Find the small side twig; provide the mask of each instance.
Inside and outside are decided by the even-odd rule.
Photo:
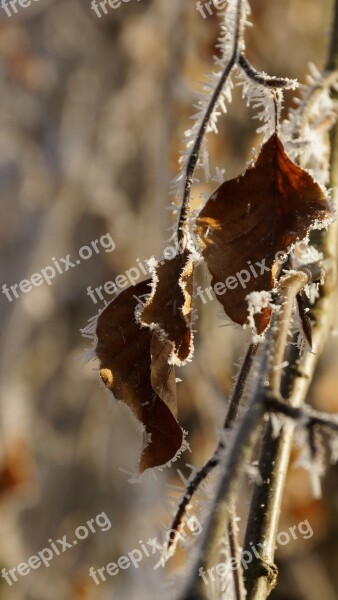
[[[258,71],[254,68],[246,57],[242,53],[238,60],[238,65],[242,68],[246,75],[256,83],[261,85],[264,87],[273,89],[284,88],[296,85],[296,81],[285,78],[270,76],[264,73]]]
[[[301,425],[310,429],[316,426],[320,426],[328,429],[334,432],[338,432],[338,414],[333,414],[317,411],[308,406],[301,406],[295,407],[279,399],[271,397],[266,397],[266,407],[268,412],[277,414],[281,414],[293,420],[301,423]]]

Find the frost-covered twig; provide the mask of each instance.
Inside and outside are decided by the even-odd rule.
[[[306,136],[305,132],[305,128],[308,124],[311,116],[311,112],[318,97],[325,91],[330,92],[330,89],[334,87],[337,83],[338,75],[337,71],[329,71],[319,75],[314,81],[312,77],[313,84],[307,91],[299,106],[298,111],[301,117],[298,121],[298,125],[295,129],[294,134],[295,138],[302,138]]]
[[[277,570],[274,564],[274,557],[279,518],[284,485],[290,455],[294,424],[290,424],[281,431],[277,440],[270,423],[264,435],[260,453],[259,470],[262,480],[261,484],[255,486],[250,509],[245,539],[245,550],[250,551],[252,544],[259,549],[250,566],[246,576],[246,583],[248,598],[256,598],[256,587],[260,585],[261,591],[257,598],[266,598],[276,583]],[[295,298],[308,282],[312,280],[311,268],[302,270],[290,271],[281,277],[278,287],[278,307],[274,315],[272,324],[266,343],[268,356],[267,363],[265,403],[268,410],[272,404],[271,397],[275,399],[281,397],[281,385],[283,365]],[[315,276],[319,275],[315,267]],[[278,446],[279,452],[275,453]]]
[[[270,340],[270,355],[268,379],[267,378],[269,389],[272,394],[279,395],[282,375],[282,368],[292,315],[294,308],[294,301],[297,295],[311,279],[304,271],[291,271],[282,276],[279,282],[278,289],[278,310],[275,315],[269,336]]]
[[[274,76],[270,76],[266,73],[257,71],[251,64],[247,58],[242,53],[239,58],[238,63],[248,77],[253,81],[258,84],[267,88],[278,89],[276,88],[289,89],[287,88],[294,89],[297,85],[296,80],[291,80],[287,78],[282,78]]]
[[[194,474],[192,479],[188,485],[184,496],[179,506],[171,526],[169,530],[178,532],[181,524],[191,500],[201,484],[219,463],[226,444],[225,435],[226,431],[231,430],[235,422],[238,412],[241,400],[243,396],[245,389],[258,348],[258,344],[249,344],[249,346],[240,369],[229,403],[229,406],[223,428],[223,432],[214,453],[205,465]],[[168,550],[174,542],[171,538],[168,544]]]
[[[243,573],[242,564],[240,560],[241,556],[240,547],[238,537],[238,527],[235,507],[235,503],[232,501],[230,512],[228,529],[230,550],[231,558],[238,567],[238,568],[232,570],[234,583],[235,597],[236,600],[246,600],[246,593]]]
[[[283,400],[273,397],[266,397],[266,409],[271,413],[282,414],[291,419],[299,422],[303,427],[311,429],[316,426],[320,426],[335,432],[338,432],[338,414],[331,414],[315,410],[308,406],[302,406],[296,407],[288,404]]]
[[[296,420],[295,413],[287,415],[270,404],[272,392],[274,401],[284,406],[281,396],[281,389],[287,389],[286,400],[290,406],[298,408],[304,401],[319,356],[328,334],[332,312],[332,290],[336,283],[333,267],[322,290],[322,297],[314,306],[315,323],[313,341],[313,352],[306,353],[302,365],[307,374],[290,369],[283,374],[284,359],[288,348],[287,342],[297,294],[312,280],[312,270],[301,267],[282,276],[275,294],[277,300],[270,330],[264,341],[264,349],[257,385],[249,406],[223,455],[209,460],[222,466],[222,476],[205,530],[198,561],[194,566],[182,600],[203,600],[208,595],[198,574],[201,568],[208,568],[217,554],[217,543],[229,525],[232,500],[235,496],[240,478],[244,473],[265,421],[265,414],[276,413],[291,417],[280,426],[279,437],[274,436],[271,420],[268,425],[261,448],[260,473],[263,479],[263,486],[255,486],[244,546],[250,552],[252,547],[264,542],[264,549],[252,564],[247,575],[247,598],[251,600],[265,600],[276,583],[277,573],[273,564],[282,495],[296,423],[307,416],[303,414]],[[274,79],[256,71],[245,58],[242,50],[235,55],[234,50],[224,71],[227,81],[234,66],[237,65],[244,96],[257,108],[262,108],[257,117],[265,122],[261,130],[266,136],[276,132],[281,101],[279,97],[280,88],[289,86],[279,78]],[[193,165],[192,172],[186,171],[184,203],[181,210],[179,235],[184,239],[184,230],[188,221],[190,191],[204,135],[208,128],[209,120],[207,120],[199,142],[198,151],[194,156],[194,146],[188,162]],[[337,225],[328,233],[322,234],[321,250],[332,266],[337,257]],[[336,132],[337,142],[334,146],[331,165],[338,166],[338,133]],[[324,425],[318,421],[309,421],[307,429],[312,434],[315,426]],[[214,104],[209,114],[210,120],[219,100],[213,95]],[[335,422],[335,419],[320,415],[325,424]],[[338,62],[338,47],[336,46],[335,63]],[[337,185],[334,174],[332,184]],[[235,32],[240,31],[240,21]],[[286,141],[291,144],[290,134]],[[296,140],[301,144],[304,140]]]
[[[197,600],[203,600],[207,598],[207,593],[203,582],[198,575],[200,568],[208,569],[211,564],[215,545],[228,525],[230,504],[237,487],[238,482],[246,467],[259,434],[264,413],[264,402],[265,390],[259,383],[250,404],[239,425],[238,429],[234,431],[234,436],[230,447],[222,464],[222,477],[212,506],[210,515],[204,533],[198,560],[191,572],[186,590],[180,600],[189,600],[193,598]],[[265,359],[262,363],[264,369]],[[262,381],[261,376],[258,381]]]
[[[245,549],[249,551],[252,543],[259,549],[259,557],[255,557],[248,571],[246,580],[248,597],[256,600],[266,598],[276,582],[276,569],[274,563],[274,557],[280,510],[285,479],[291,451],[295,423],[289,423],[281,428],[277,439],[270,422],[264,435],[260,453],[259,468],[263,483],[255,486],[252,499],[245,539]],[[278,289],[278,309],[274,315],[273,322],[267,341],[269,352],[268,370],[266,380],[267,384],[266,405],[271,408],[271,412],[276,412],[277,403],[282,409],[286,404],[280,401],[284,362],[291,320],[294,309],[294,300],[307,283],[321,279],[325,271],[323,263],[314,263],[293,271],[289,271],[280,278]],[[290,404],[290,417],[297,414],[292,412]]]
[[[240,50],[240,44],[242,37],[243,15],[243,10],[244,0],[237,0],[235,8],[235,24],[231,54],[215,89],[213,92],[203,118],[200,125],[190,154],[187,163],[185,173],[183,197],[181,209],[178,224],[178,230],[177,235],[179,244],[183,246],[186,238],[189,215],[189,211],[190,193],[194,174],[198,161],[204,137],[214,110],[218,103],[223,89],[233,68],[237,61]]]
[[[178,223],[177,232],[178,245],[182,252],[187,242],[190,207],[190,201],[191,189],[194,182],[194,176],[205,142],[205,134],[211,130],[217,131],[216,123],[219,113],[216,112],[219,105],[226,112],[222,95],[231,96],[231,83],[230,76],[235,66],[242,70],[246,77],[255,84],[249,99],[259,103],[264,94],[264,90],[293,89],[298,85],[296,81],[285,78],[274,77],[258,71],[252,66],[244,54],[244,40],[243,36],[246,19],[246,14],[250,11],[246,0],[231,0],[225,14],[224,32],[218,45],[222,51],[222,59],[215,59],[217,64],[221,65],[222,69],[220,75],[213,74],[208,82],[204,84],[205,93],[197,104],[198,113],[193,117],[196,122],[192,130],[186,133],[188,140],[187,144],[188,152],[182,156],[183,172],[177,178],[176,183],[183,182],[183,190],[177,189],[183,193]],[[233,31],[230,35],[228,21],[233,20]],[[206,146],[204,148],[203,161],[207,154]],[[209,167],[204,165],[205,172],[209,172]],[[245,85],[245,93],[249,91],[249,87]],[[225,90],[226,84],[229,84],[229,89]],[[211,96],[207,95],[211,88]]]
[[[289,112],[289,116],[282,125],[283,140],[287,149],[289,156],[299,165],[310,169],[317,180],[324,185],[328,183],[330,166],[329,141],[329,132],[337,118],[337,94],[338,70],[325,70],[322,74],[311,63],[310,72],[307,78],[308,86],[303,86],[303,91],[301,97],[298,101],[298,106]]]

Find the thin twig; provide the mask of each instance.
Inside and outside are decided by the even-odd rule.
[[[193,176],[197,165],[200,152],[204,137],[212,114],[218,102],[224,86],[238,58],[239,48],[239,44],[241,37],[241,24],[243,0],[238,0],[237,6],[235,27],[233,48],[232,53],[226,65],[218,83],[213,93],[198,132],[187,164],[185,176],[185,181],[182,205],[179,218],[177,234],[179,246],[183,250],[189,217],[190,192],[193,181]]]
[[[236,420],[241,400],[243,396],[248,379],[250,374],[254,359],[257,353],[259,345],[258,343],[250,343],[237,377],[234,389],[231,397],[227,414],[223,428],[226,430],[231,430]]]
[[[241,556],[240,547],[238,537],[238,527],[237,523],[235,505],[233,500],[231,505],[228,529],[231,558],[234,559],[237,568],[232,569],[233,574],[235,594],[236,600],[246,600],[246,593],[243,573],[242,564],[240,560]]]
[[[259,467],[262,483],[255,486],[252,498],[245,537],[244,547],[246,551],[250,551],[251,545],[259,549],[249,566],[246,576],[247,600],[265,600],[277,582],[277,570],[274,564],[274,558],[279,519],[285,479],[290,457],[295,426],[295,422],[288,422],[283,428],[278,439],[275,438],[271,423],[269,423],[264,434],[260,452]],[[266,405],[284,407],[281,397],[282,377],[283,372],[282,367],[287,346],[287,341],[294,305],[294,300],[307,283],[322,278],[325,271],[324,263],[315,263],[296,270],[288,272],[279,279],[278,302],[280,307],[274,318],[268,339],[270,356],[267,379],[269,392],[265,399]],[[317,349],[314,344],[313,350],[317,355]],[[324,262],[328,271],[327,262]]]
[[[241,67],[248,77],[258,84],[268,89],[278,89],[294,87],[297,81],[271,76],[257,71],[246,58],[243,53],[239,54],[240,43],[242,35],[242,24],[243,0],[238,0],[236,14],[236,18],[233,47],[231,55],[222,73],[218,83],[212,95],[201,124],[197,133],[192,150],[189,156],[185,172],[185,179],[183,197],[178,223],[177,235],[179,248],[183,252],[185,245],[189,217],[190,195],[195,171],[197,166],[202,145],[212,114],[218,102],[223,89],[230,75],[233,68],[236,64]]]
[[[242,68],[246,75],[256,83],[261,85],[267,88],[277,89],[293,87],[296,85],[296,80],[292,80],[285,78],[281,78],[273,76],[270,76],[264,73],[258,71],[254,68],[246,57],[242,53],[238,60],[238,65]]]
[[[215,541],[220,538],[228,524],[229,516],[229,505],[231,497],[236,490],[236,485],[246,466],[260,431],[260,427],[264,414],[264,398],[265,392],[259,385],[257,389],[249,408],[245,414],[237,430],[223,466],[223,474],[211,511],[210,517],[205,529],[200,552],[200,557],[191,574],[187,588],[182,596],[181,600],[204,600],[207,596],[199,574],[200,569],[207,568],[213,564],[213,551]]]
[[[184,496],[179,506],[171,526],[169,530],[178,532],[188,506],[193,496],[201,484],[212,471],[216,467],[219,465],[221,453],[225,448],[224,434],[222,435],[212,456],[208,461],[194,476],[188,485]],[[230,399],[227,413],[223,428],[224,432],[232,429],[236,419],[241,400],[243,396],[245,389],[258,348],[258,344],[250,343],[242,364]],[[168,550],[174,542],[171,537],[168,543]]]
[[[266,408],[271,413],[281,414],[293,420],[300,422],[302,426],[309,428],[316,426],[321,426],[329,429],[338,432],[338,413],[334,414],[318,411],[315,410],[308,406],[300,406],[296,407],[276,398],[270,397],[266,399]]]
[[[338,75],[337,69],[332,71],[325,71],[317,82],[309,89],[304,98],[303,98],[299,107],[301,118],[298,125],[293,133],[293,137],[296,139],[301,139],[305,137],[305,130],[310,118],[313,107],[316,101],[325,89],[330,90],[337,83]]]
[[[278,287],[278,301],[279,309],[276,315],[270,331],[271,343],[271,350],[269,372],[268,376],[269,390],[276,396],[280,394],[280,388],[282,373],[282,365],[284,358],[289,329],[294,306],[294,301],[297,295],[305,286],[309,280],[309,276],[305,272],[299,271],[293,271],[281,277]]]

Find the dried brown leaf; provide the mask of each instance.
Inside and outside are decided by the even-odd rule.
[[[165,464],[173,458],[181,448],[183,440],[183,433],[177,422],[177,401],[175,371],[174,367],[168,364],[168,358],[172,350],[171,343],[162,341],[149,328],[142,328],[135,318],[135,310],[140,302],[140,297],[149,294],[150,279],[122,292],[98,317],[96,333],[97,339],[96,353],[100,361],[100,376],[107,387],[112,391],[116,398],[126,403],[144,427],[144,443],[140,463],[140,471]]]
[[[300,168],[289,159],[278,136],[274,134],[262,147],[253,166],[249,167],[241,176],[223,183],[210,198],[198,216],[196,224],[196,230],[202,246],[202,251],[212,277],[213,288],[218,283],[224,283],[224,289],[219,287],[215,290],[226,313],[232,320],[242,325],[248,324],[248,304],[245,296],[253,292],[271,291],[275,285],[278,268],[277,253],[288,252],[295,242],[306,237],[309,230],[323,227],[333,219],[329,203],[323,190],[314,180],[309,173]],[[271,308],[265,308],[263,312],[254,316],[257,332],[261,334],[269,323],[271,312]]]
[[[172,343],[173,347],[171,362],[180,365],[192,355],[191,310],[194,266],[195,260],[188,249],[169,260],[164,260],[153,265],[153,273],[152,292],[139,314],[140,323],[157,332]]]

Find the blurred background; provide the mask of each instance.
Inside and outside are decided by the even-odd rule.
[[[142,437],[128,408],[112,399],[99,383],[96,363],[84,363],[82,354],[90,344],[79,332],[105,303],[100,297],[95,304],[87,292],[88,285],[95,288],[163,250],[171,223],[169,184],[177,172],[177,160],[200,81],[211,69],[219,27],[217,12],[205,19],[197,12],[194,0],[131,0],[98,19],[88,0],[40,0],[10,16],[0,7],[0,85],[1,285],[12,286],[69,254],[76,259],[80,248],[109,232],[116,245],[114,252],[101,251],[70,270],[12,300],[1,294],[0,505],[0,568],[11,569],[63,536],[72,541],[75,529],[104,511],[111,523],[111,529],[94,533],[51,561],[10,585],[0,578],[0,600],[147,600],[172,595],[177,579],[167,585],[165,580],[185,566],[186,553],[181,549],[165,570],[153,568],[159,556],[145,558],[138,569],[131,567],[97,586],[88,573],[91,566],[98,569],[139,547],[139,541],[160,536],[192,466],[202,465],[212,453],[223,422],[228,396],[247,338],[241,330],[220,319],[218,302],[199,303],[194,362],[179,372],[180,423],[189,433],[190,448],[169,470],[146,472],[141,481],[134,478]],[[288,476],[280,532],[308,519],[314,534],[306,540],[300,535],[278,551],[279,588],[270,595],[273,600],[333,600],[338,597],[338,469],[334,465],[325,477],[323,499],[313,500],[307,474],[292,463]],[[323,69],[330,30],[332,0],[253,0],[253,28],[247,30],[247,55],[257,69],[305,81],[309,61]],[[220,120],[220,135],[209,137],[212,165],[226,168],[226,178],[240,173],[250,156],[253,147],[259,143],[251,113],[236,95],[227,117]],[[333,333],[313,383],[309,401],[321,409],[338,412],[337,336]],[[194,186],[195,206],[202,195],[213,191],[213,183]],[[250,483],[244,484],[240,512],[248,507]],[[199,498],[206,500],[213,490],[212,479]],[[200,284],[207,285],[207,275],[201,271]],[[202,521],[203,515],[197,506],[194,511]],[[285,107],[293,101],[289,91]]]

